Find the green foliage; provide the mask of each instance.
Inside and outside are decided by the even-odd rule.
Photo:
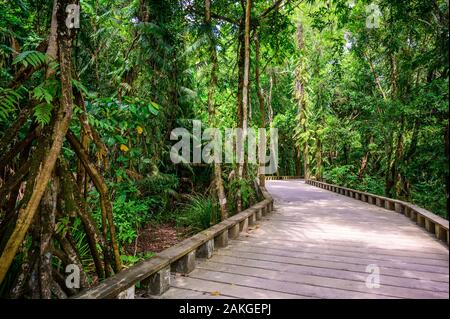
[[[135,255],[121,255],[121,259],[123,264],[128,267],[133,265],[141,261],[149,259],[155,255],[155,253],[153,252],[145,252],[143,253],[139,253]]]
[[[187,227],[190,231],[192,233],[198,232],[207,228],[211,226],[220,221],[220,211],[218,205],[217,200],[212,197],[207,196],[203,195],[194,195],[189,198],[189,203],[182,208],[175,212],[173,218],[175,219],[177,227]]]
[[[137,181],[137,186],[142,196],[149,200],[150,208],[153,211],[158,211],[162,213],[171,208],[174,198],[175,200],[178,196],[177,190],[179,186],[179,179],[176,175],[166,174],[159,173],[159,174],[148,176],[141,180]]]
[[[342,165],[344,166],[340,166],[332,168],[331,170],[324,173],[324,179],[328,182],[334,184],[341,185],[345,187],[349,187],[355,185],[357,180],[357,176],[354,172],[354,166],[352,165]]]
[[[5,120],[8,116],[8,115],[16,110],[18,104],[21,97],[19,93],[14,90],[8,88],[4,88],[0,87],[0,120]]]
[[[148,222],[149,210],[148,203],[144,200],[140,200],[128,199],[124,193],[115,198],[113,205],[113,211],[118,234],[117,238],[120,243],[125,244],[131,244],[136,238],[138,229],[143,226]]]
[[[35,68],[42,64],[46,64],[47,60],[46,54],[38,51],[24,51],[17,55],[12,64],[13,65],[17,64],[21,64],[25,67],[29,67],[27,66],[30,65]]]
[[[304,101],[300,104],[297,98],[283,108],[275,107],[274,125],[280,129],[280,175],[292,175],[300,167],[303,175],[305,160],[309,165],[309,172],[319,178],[321,171],[328,181],[338,184],[416,203],[445,217],[448,209],[448,151],[445,147],[445,141],[448,137],[448,50],[449,46],[448,25],[448,3],[438,0],[434,6],[417,0],[403,2],[379,1],[382,16],[380,26],[372,29],[366,27],[365,2],[357,2],[351,7],[344,1],[337,0],[325,5],[313,0],[303,4],[297,15],[302,24],[303,49],[298,51],[291,64],[290,72],[295,76],[291,80],[295,94],[299,79],[304,87]],[[303,153],[307,149],[306,159]]]
[[[35,117],[37,122],[42,126],[43,126],[49,123],[51,118],[51,114],[53,107],[51,104],[46,103],[42,103],[37,105],[34,109],[34,113],[33,113]]]
[[[237,212],[237,206],[236,208],[238,190],[240,189],[241,193],[242,206],[244,210],[249,207],[256,202],[257,198],[257,194],[255,190],[254,177],[248,176],[250,177],[243,178],[242,180],[234,179],[226,185],[228,197],[228,207],[232,214]]]
[[[425,181],[421,182],[414,185],[411,191],[411,201],[425,207],[431,211],[436,213],[448,219],[448,212],[445,208],[446,206],[445,197],[442,196],[442,193],[445,192],[445,186],[440,180],[436,179],[437,180]]]
[[[139,196],[139,192],[133,181],[125,180],[116,184],[111,182],[109,184],[115,191],[112,204],[113,208],[114,221],[116,226],[117,234],[117,238],[121,245],[128,245],[134,242],[137,237],[139,229],[145,226],[149,221],[150,213],[149,206],[150,200]],[[95,212],[94,217],[98,225],[101,225],[101,211],[97,204],[98,202],[99,196],[98,192],[94,190],[89,193],[88,201]]]

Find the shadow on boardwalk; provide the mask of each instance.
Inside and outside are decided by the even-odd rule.
[[[197,261],[197,268],[187,276],[173,275],[170,289],[160,298],[449,298],[449,253],[447,248],[424,230],[414,224],[405,216],[359,201],[308,185],[299,180],[267,181],[267,188],[275,200],[275,211],[269,215],[236,240],[230,241],[228,247],[218,250],[211,259]],[[374,271],[379,273],[379,288],[374,287],[373,283]]]

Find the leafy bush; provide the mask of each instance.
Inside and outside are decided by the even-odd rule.
[[[155,255],[155,253],[153,252],[145,252],[143,253],[139,253],[135,255],[121,255],[121,259],[123,264],[127,266],[131,266],[141,261],[149,259]]]
[[[258,200],[257,193],[254,186],[254,177],[247,177],[247,178],[240,180],[235,179],[225,185],[227,189],[228,201],[228,208],[231,214],[236,213],[237,211],[236,202],[237,204],[237,195],[239,188],[241,191],[241,197],[243,210],[249,207]]]
[[[326,181],[333,184],[340,185],[346,187],[351,187],[357,184],[357,176],[354,169],[354,165],[342,165],[344,166],[335,167],[328,171],[325,171],[323,176]]]
[[[178,227],[188,227],[192,233],[194,233],[208,228],[212,225],[220,221],[220,211],[216,201],[213,197],[201,195],[196,195],[191,197],[190,198],[190,202],[181,209],[175,212],[174,218]]]
[[[384,179],[381,177],[372,176],[368,175],[365,175],[362,180],[362,182],[358,185],[356,185],[357,189],[367,192],[380,195],[384,195],[384,191],[385,185]]]
[[[118,241],[123,244],[130,244],[137,238],[137,230],[144,225],[148,221],[149,213],[149,208],[147,203],[145,200],[133,199],[127,199],[126,194],[120,194],[115,200],[113,204],[113,210],[117,232]]]
[[[412,187],[411,192],[411,201],[416,204],[421,206],[443,217],[448,219],[448,212],[446,209],[446,198],[441,195],[445,192],[445,184],[438,180],[432,180],[430,181],[425,181],[418,183]]]
[[[364,175],[362,179],[359,179],[355,168],[353,165],[345,165],[341,166],[335,167],[328,171],[324,172],[324,177],[327,182],[338,185],[379,195],[384,195],[384,181],[381,177],[366,175]]]
[[[125,181],[113,184],[116,189],[112,204],[113,208],[114,222],[116,226],[117,238],[120,244],[129,244],[136,240],[138,229],[145,225],[149,220],[150,215],[149,208],[149,199],[141,197],[133,181]],[[97,191],[93,190],[89,195],[89,201],[93,206],[97,203],[99,195]],[[101,225],[101,211],[99,207],[95,206],[94,211],[95,209],[94,217],[98,225]]]
[[[142,196],[148,198],[150,207],[149,207],[152,211],[163,210],[167,210],[172,203],[172,199],[177,196],[177,190],[179,186],[179,178],[175,175],[167,174],[163,174],[159,174],[150,176],[138,181],[137,182],[137,187]]]

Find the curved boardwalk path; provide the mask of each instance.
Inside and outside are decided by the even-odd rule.
[[[211,259],[198,261],[196,269],[188,275],[172,277],[171,288],[160,298],[449,298],[449,251],[446,247],[403,215],[347,197],[309,185],[299,180],[284,181],[267,181],[266,187],[275,200],[274,211],[238,239],[229,242],[229,246],[215,252]],[[379,288],[376,288],[376,281],[370,280],[379,268]]]

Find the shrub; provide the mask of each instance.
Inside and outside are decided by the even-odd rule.
[[[173,199],[177,197],[177,190],[179,186],[179,179],[176,175],[166,174],[159,174],[146,177],[141,180],[137,181],[137,187],[142,196],[148,198],[149,202],[150,210],[155,211],[162,210],[166,210],[170,209],[173,201]]]
[[[194,233],[208,228],[212,225],[220,221],[220,211],[216,201],[213,197],[201,195],[196,195],[191,197],[189,203],[187,204],[181,209],[175,212],[174,218],[178,227],[189,227],[190,232]]]
[[[149,213],[149,208],[147,203],[145,200],[131,199],[127,199],[126,194],[121,194],[114,200],[113,207],[114,218],[117,229],[117,238],[120,243],[125,244],[131,244],[136,238],[138,229],[144,225],[148,221]]]
[[[340,185],[346,187],[351,187],[357,184],[357,177],[355,173],[354,166],[352,165],[345,165],[343,166],[335,167],[328,171],[325,171],[323,176],[326,181],[333,184]]]

